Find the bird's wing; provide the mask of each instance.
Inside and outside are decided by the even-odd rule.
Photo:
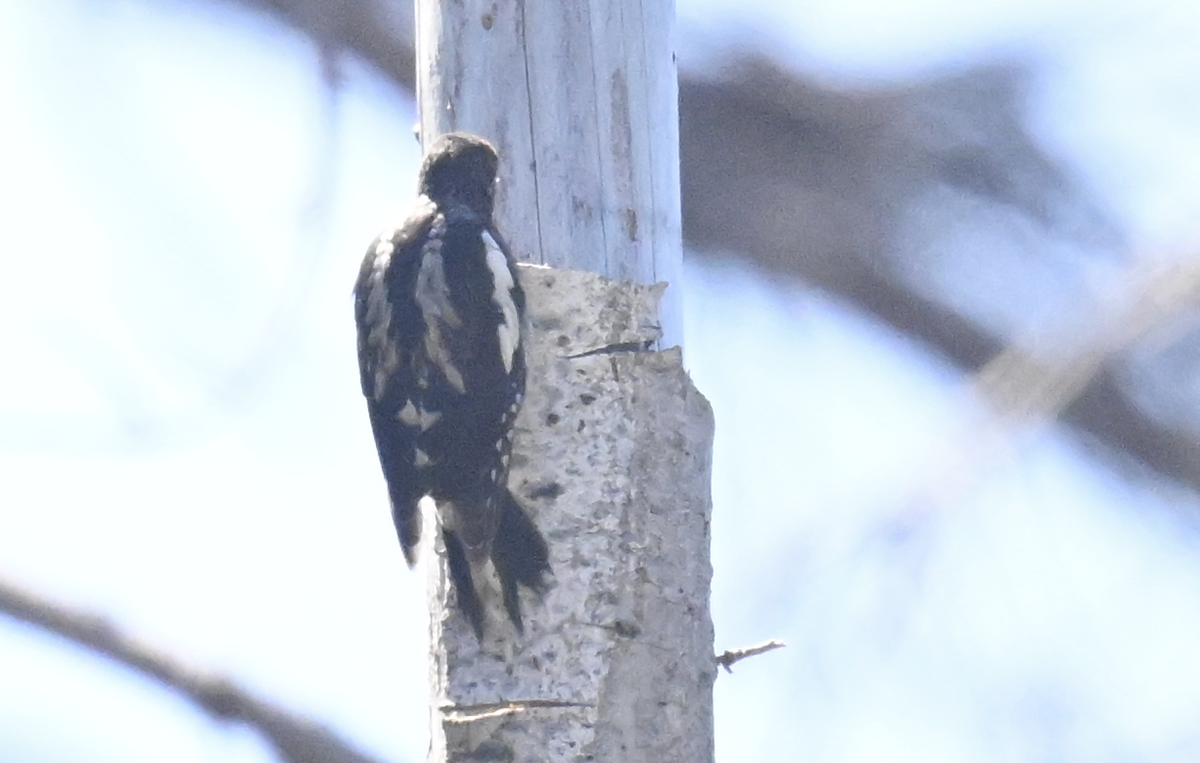
[[[372,242],[363,260],[355,287],[355,315],[358,332],[358,353],[362,391],[367,398],[381,401],[387,393],[388,378],[400,371],[417,340],[419,311],[412,299],[422,246],[436,212],[435,206],[426,199],[422,199],[413,212],[401,225],[385,230]]]
[[[355,313],[358,332],[358,353],[362,391],[367,400],[372,430],[388,490],[397,532],[407,561],[412,566],[421,529],[418,502],[424,492],[417,473],[417,437],[420,430],[405,421],[401,412],[411,405],[410,398],[415,386],[412,357],[420,332],[420,312],[412,297],[422,249],[435,213],[434,205],[423,199],[411,216],[399,226],[385,231],[373,242],[364,259],[355,288]]]

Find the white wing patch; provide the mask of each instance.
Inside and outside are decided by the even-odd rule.
[[[497,329],[501,359],[507,372],[511,373],[516,351],[520,343],[520,329],[518,312],[513,296],[515,285],[508,261],[503,251],[491,233],[485,230],[482,234],[486,249],[486,260],[493,279],[493,291],[492,300],[500,310],[503,318]]]
[[[366,323],[372,327],[366,339],[367,346],[374,349],[376,359],[373,382],[373,398],[378,401],[384,394],[388,378],[397,370],[400,361],[397,347],[389,338],[392,312],[387,292],[386,273],[394,247],[390,235],[380,240],[374,250],[375,256],[368,282]]]
[[[423,432],[432,427],[441,417],[441,413],[437,411],[418,410],[411,398],[402,409],[394,416],[397,420],[409,427],[418,427]]]
[[[415,299],[421,311],[426,330],[424,340],[424,348],[429,360],[441,370],[450,384],[460,393],[465,392],[465,385],[461,373],[454,364],[448,347],[442,334],[442,327],[457,328],[462,326],[462,320],[450,300],[441,251],[446,219],[439,215],[430,231],[430,237],[421,254],[421,262],[417,277]]]
[[[420,448],[416,448],[414,455],[414,465],[419,468],[425,467],[429,465],[431,461],[427,453]]]

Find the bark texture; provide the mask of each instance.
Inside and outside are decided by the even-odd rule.
[[[524,592],[525,634],[519,638],[495,604],[482,647],[452,603],[445,565],[430,564],[433,761],[475,760],[700,763],[712,760],[713,631],[709,610],[710,470],[713,421],[711,410],[682,367],[680,350],[646,351],[658,336],[657,305],[665,287],[611,281],[591,273],[522,266],[522,280],[528,294],[530,385],[517,427],[511,486],[549,542],[555,581],[542,602]]]

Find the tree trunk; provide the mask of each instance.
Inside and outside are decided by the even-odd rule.
[[[510,486],[548,541],[555,581],[541,602],[524,592],[525,634],[492,615],[482,646],[452,604],[439,533],[426,533],[431,619],[431,760],[595,761],[706,763],[713,757],[712,684],[715,674],[709,601],[711,411],[682,368],[679,279],[681,269],[677,89],[673,50],[673,4],[667,0],[594,0],[582,3],[417,0],[417,90],[423,143],[447,131],[471,131],[492,140],[502,155],[497,221],[519,259],[550,267],[521,267],[528,301],[528,389],[517,427]]]
[[[510,486],[549,542],[555,584],[540,603],[524,593],[525,633],[520,638],[500,614],[491,620],[482,649],[464,618],[452,608],[444,556],[424,548],[422,557],[440,561],[430,572],[432,760],[617,761],[624,763],[708,763],[713,757],[712,684],[716,669],[709,607],[710,468],[713,421],[708,404],[689,382],[678,348],[662,352],[629,350],[656,337],[655,312],[661,288],[611,281],[590,273],[524,266],[521,276],[529,297],[529,389],[518,423]]]
[[[417,0],[417,88],[421,135],[430,137],[458,129],[483,135],[501,149],[502,161],[497,213],[520,260],[557,267],[574,268],[644,284],[678,281],[682,265],[679,165],[678,88],[674,54],[674,8],[672,0],[509,1],[477,0]],[[682,345],[680,295],[677,288],[662,303],[664,346]]]

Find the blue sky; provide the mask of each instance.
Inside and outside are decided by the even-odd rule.
[[[332,101],[322,92],[316,54],[304,40],[252,14],[164,2],[0,3],[0,207],[6,211],[0,286],[0,575],[110,616],[136,634],[334,727],[387,760],[421,760],[426,736],[421,579],[399,557],[356,380],[349,288],[366,242],[410,196],[417,151],[412,108],[370,72],[349,64],[345,86]],[[1091,463],[1078,447],[1048,427],[978,437],[988,420],[953,370],[803,287],[769,284],[730,265],[692,265],[683,280],[688,366],[717,411],[713,606],[718,650],[782,637],[790,647],[743,663],[715,686],[720,761],[1194,760],[1200,752],[1200,572],[1190,495],[1159,485],[1122,482]],[[680,3],[684,65],[709,46],[753,42],[828,81],[856,83],[939,71],[996,54],[1025,57],[1041,67],[1029,107],[1039,140],[1081,173],[1142,255],[1177,254],[1195,239],[1200,171],[1200,12],[1190,4],[924,3],[713,3]],[[0,752],[2,760],[270,761],[253,734],[214,725],[165,692],[23,627],[0,622]]]

